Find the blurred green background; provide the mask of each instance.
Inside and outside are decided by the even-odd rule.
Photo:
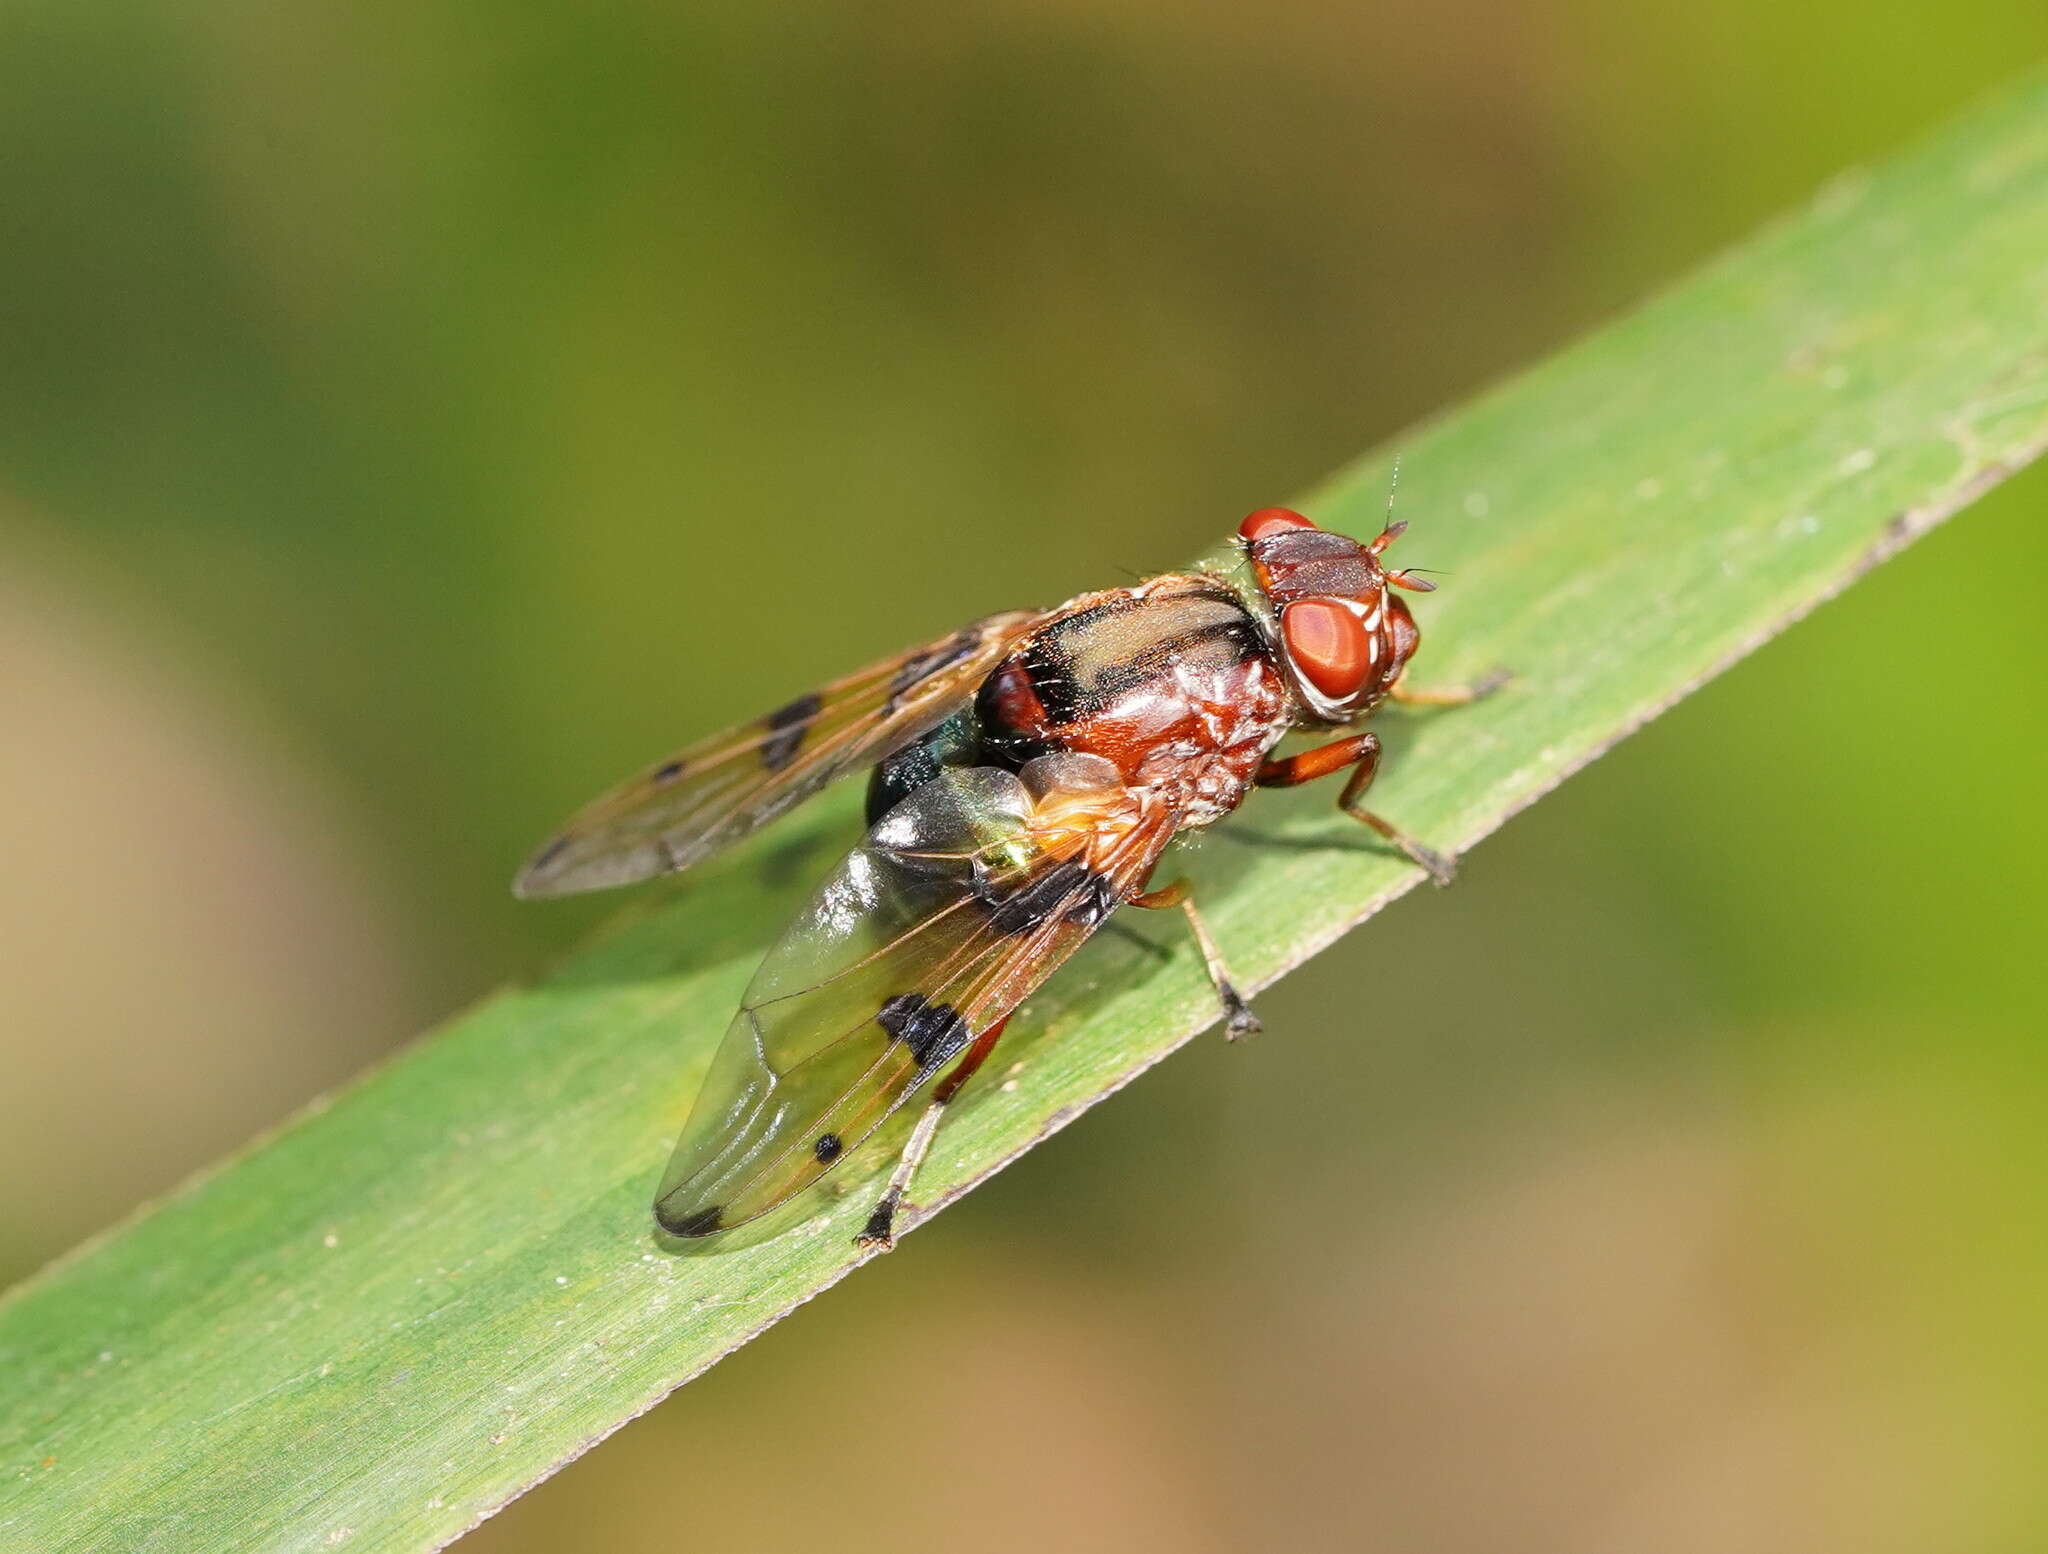
[[[1883,154],[2048,51],[2039,0],[1642,6],[1614,0],[753,5],[18,1],[0,22],[0,935],[0,1277],[24,1273],[470,998],[558,954],[609,905],[512,903],[511,869],[568,807],[655,753],[921,635],[1177,562],[1421,415],[1577,334],[1855,162]],[[2047,478],[2021,478],[1594,768],[1470,858],[1458,890],[1412,898],[1266,997],[1260,1043],[1195,1048],[471,1537],[466,1551],[868,1550],[2015,1551],[2048,1544],[2048,1143],[2043,981]]]

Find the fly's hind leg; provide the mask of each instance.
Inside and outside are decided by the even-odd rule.
[[[1379,834],[1430,874],[1438,885],[1449,885],[1455,874],[1455,861],[1403,833],[1385,818],[1362,807],[1359,801],[1377,773],[1382,748],[1375,734],[1367,732],[1285,758],[1266,760],[1254,779],[1259,786],[1282,787],[1301,785],[1349,768],[1351,774],[1339,796],[1338,806]]]
[[[940,1080],[917,1123],[881,1197],[855,1242],[858,1247],[891,1251],[895,1244],[895,1221],[914,1176],[930,1148],[947,1107],[960,1089],[992,1052],[1009,1019],[1006,1015],[974,1039],[950,1073]]]
[[[1193,902],[1189,882],[1184,878],[1165,886],[1133,897],[1130,904],[1143,908],[1158,909],[1179,908],[1186,916],[1202,954],[1206,969],[1224,1010],[1227,1038],[1234,1041],[1259,1033],[1261,1025],[1244,998],[1237,990],[1220,950]]]

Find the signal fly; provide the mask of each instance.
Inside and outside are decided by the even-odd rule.
[[[858,1242],[892,1247],[900,1208],[949,1104],[993,1052],[1013,1011],[1120,907],[1179,911],[1194,936],[1233,1040],[1259,1029],[1185,881],[1151,878],[1169,842],[1233,812],[1252,790],[1344,776],[1337,803],[1442,884],[1453,863],[1362,804],[1382,757],[1379,739],[1358,726],[1386,700],[1438,706],[1469,702],[1499,681],[1422,693],[1406,683],[1420,635],[1401,593],[1435,586],[1382,560],[1407,525],[1393,522],[1367,544],[1277,507],[1244,518],[1229,572],[1171,573],[1041,610],[994,615],[802,696],[754,723],[690,747],[595,801],[535,855],[515,882],[521,897],[549,896],[616,886],[693,866],[855,770],[870,768],[866,834],[769,950],[719,1048],[654,1201],[658,1224],[675,1237],[705,1237],[765,1215],[832,1171],[910,1097],[928,1091],[923,1110]],[[1328,742],[1282,757],[1274,748],[1294,730],[1328,731]]]

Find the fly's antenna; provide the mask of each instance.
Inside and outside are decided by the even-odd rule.
[[[1408,526],[1406,522],[1394,520],[1393,515],[1401,468],[1401,455],[1397,452],[1394,456],[1387,498],[1387,522],[1381,533],[1367,548],[1370,554],[1376,557],[1390,544],[1402,534]]]

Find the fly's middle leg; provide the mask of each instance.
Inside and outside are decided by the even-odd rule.
[[[1256,1034],[1262,1026],[1237,988],[1217,944],[1193,902],[1189,883],[1184,877],[1163,887],[1133,897],[1130,904],[1147,909],[1179,908],[1186,916],[1201,952],[1207,972],[1219,998],[1225,1017],[1227,1038],[1234,1041]]]
[[[1383,817],[1362,807],[1360,800],[1376,775],[1382,751],[1376,734],[1365,732],[1285,758],[1266,760],[1259,769],[1254,782],[1265,787],[1296,786],[1349,769],[1351,774],[1339,796],[1339,808],[1369,827],[1428,872],[1438,885],[1449,885],[1455,874],[1455,861],[1411,837]]]

